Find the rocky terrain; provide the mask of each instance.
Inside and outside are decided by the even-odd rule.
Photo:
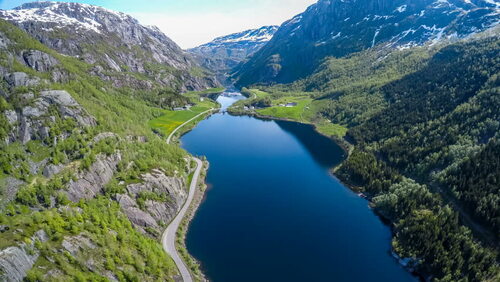
[[[341,57],[374,47],[381,48],[404,48],[446,40],[456,40],[487,29],[497,24],[500,18],[498,1],[488,0],[376,0],[322,0],[311,6],[303,13],[284,23],[275,34],[272,40],[261,49],[247,62],[236,70],[235,76],[238,85],[243,86],[256,83],[290,82],[308,75],[328,56]]]
[[[134,279],[143,281],[175,279],[177,272],[157,240],[165,226],[177,213],[187,197],[185,183],[190,171],[185,152],[167,144],[147,126],[148,121],[156,117],[161,110],[156,102],[161,92],[161,99],[184,99],[178,92],[201,89],[218,85],[214,77],[202,68],[186,53],[156,28],[145,27],[129,16],[89,5],[67,3],[37,2],[8,11],[0,11],[0,130],[0,271],[0,281],[53,281],[78,277],[89,280],[106,278],[112,280]]]
[[[110,73],[117,72],[131,72],[143,74],[154,79],[162,85],[183,91],[198,90],[218,86],[215,78],[207,72],[200,68],[198,64],[174,42],[155,27],[143,26],[134,18],[125,14],[108,10],[100,7],[76,3],[46,2],[34,2],[25,4],[12,10],[6,10],[0,11],[0,17],[9,21],[20,27],[44,44],[62,54],[79,58],[87,63],[95,65],[93,71],[107,79],[115,82],[117,86],[124,85],[137,85],[141,81],[134,81],[134,76],[127,76],[128,83],[119,80]]]
[[[266,26],[256,29],[254,29],[219,37],[210,42],[188,50],[191,54],[195,55],[205,68],[212,70],[217,73],[220,81],[225,81],[227,78],[228,72],[239,64],[246,61],[248,58],[269,42],[278,28],[278,26]]]

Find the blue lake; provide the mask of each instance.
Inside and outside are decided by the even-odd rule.
[[[203,271],[211,281],[414,281],[418,280],[400,266],[390,253],[391,232],[370,209],[366,200],[360,198],[330,174],[328,170],[344,160],[344,152],[331,140],[315,132],[311,126],[296,123],[277,121],[267,121],[245,116],[238,117],[219,112],[201,123],[182,138],[183,147],[194,155],[207,157],[210,164],[207,179],[208,189],[206,196],[189,228],[186,241],[188,250],[202,265]],[[219,101],[225,108],[240,97],[219,97]]]

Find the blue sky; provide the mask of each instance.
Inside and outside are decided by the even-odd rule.
[[[317,0],[74,0],[69,2],[77,2],[91,4],[126,13],[138,18],[141,23],[151,25],[156,25],[182,47],[187,48],[193,47],[209,41],[216,37],[252,28],[256,28],[265,25],[280,24],[284,21],[303,11]],[[0,0],[0,9],[10,9],[24,3],[34,1],[18,0]]]

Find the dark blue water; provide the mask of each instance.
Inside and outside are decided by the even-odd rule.
[[[369,208],[366,201],[358,197],[329,174],[328,169],[339,163],[343,158],[343,151],[332,141],[314,132],[313,127],[295,123],[275,121],[265,121],[250,117],[237,117],[226,114],[216,114],[201,123],[192,131],[182,138],[183,147],[193,154],[206,156],[211,164],[207,178],[209,188],[205,198],[187,233],[187,248],[192,255],[201,262],[204,273],[213,281],[416,281],[390,255],[390,231]],[[235,98],[219,98],[224,105],[230,104]]]

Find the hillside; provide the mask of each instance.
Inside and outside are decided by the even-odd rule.
[[[22,5],[12,10],[0,10],[0,17],[13,23],[30,34],[45,45],[57,51],[61,54],[79,58],[86,63],[93,65],[91,72],[105,80],[111,81],[115,86],[149,87],[153,80],[162,86],[168,87],[175,91],[187,91],[200,90],[217,86],[217,82],[214,76],[199,66],[190,55],[186,53],[175,43],[155,27],[146,27],[130,16],[105,9],[100,7],[75,3],[47,2],[35,2]]]
[[[500,71],[498,30],[495,29],[457,43],[413,48],[384,53],[377,49],[369,50],[346,57],[329,59],[310,77],[290,84],[261,87],[260,96],[245,103],[255,103],[267,99],[269,108],[256,110],[257,114],[314,123],[323,134],[333,135],[342,144],[352,143],[349,157],[336,172],[337,176],[356,190],[362,192],[370,198],[376,211],[393,223],[395,234],[393,245],[394,251],[409,262],[411,267],[426,277],[449,280],[488,281],[498,277],[499,195],[498,145],[500,128],[498,76]],[[298,104],[293,111],[273,105],[285,100],[296,100]],[[347,127],[346,131],[331,129],[334,125]],[[308,107],[299,107],[302,101],[307,102]]]
[[[47,7],[54,10],[53,3],[37,3],[9,13],[26,12],[34,8],[37,20],[20,21],[9,20],[27,29],[29,33],[0,18],[0,210],[0,231],[2,238],[0,245],[0,280],[13,281],[107,280],[174,281],[179,275],[175,264],[164,252],[158,239],[166,224],[176,215],[187,196],[186,183],[191,172],[191,164],[186,152],[175,146],[169,145],[147,125],[150,121],[164,114],[166,109],[195,102],[188,96],[182,96],[174,92],[211,85],[211,79],[191,76],[188,70],[196,65],[172,46],[172,53],[162,45],[167,38],[158,33],[159,40],[147,37],[156,33],[140,26],[131,34],[144,36],[148,43],[139,48],[115,48],[113,41],[102,41],[110,34],[105,25],[88,30],[86,25],[71,22],[71,27],[57,26],[51,17],[44,23]],[[135,26],[135,21],[130,18],[85,5],[61,4],[60,9],[71,7],[76,10],[97,9],[88,15],[96,16],[96,21],[110,17],[112,21],[124,21]],[[158,81],[146,67],[151,61],[160,64],[173,74],[164,73],[166,80]],[[115,56],[120,69],[113,70],[96,47],[100,42],[110,49],[109,54]],[[132,53],[149,54],[154,57],[144,60],[143,69]],[[80,49],[84,44],[80,39],[95,43],[92,47]],[[126,40],[128,32],[114,37]],[[125,71],[127,63],[137,68]],[[152,48],[161,44],[161,50],[155,52]],[[130,45],[139,38],[129,38]],[[108,27],[120,28],[115,22]],[[52,14],[59,21],[60,13]],[[131,61],[121,61],[122,57]]]
[[[350,0],[321,0],[280,27],[271,41],[242,66],[235,69],[233,76],[240,87],[258,83],[288,83],[310,75],[323,61],[326,57],[332,56],[338,58],[377,46],[390,49],[407,48],[435,41],[463,38],[486,29],[499,21],[499,7],[496,2],[481,0],[474,1],[452,0],[447,1],[425,0],[398,0],[394,1]]]

